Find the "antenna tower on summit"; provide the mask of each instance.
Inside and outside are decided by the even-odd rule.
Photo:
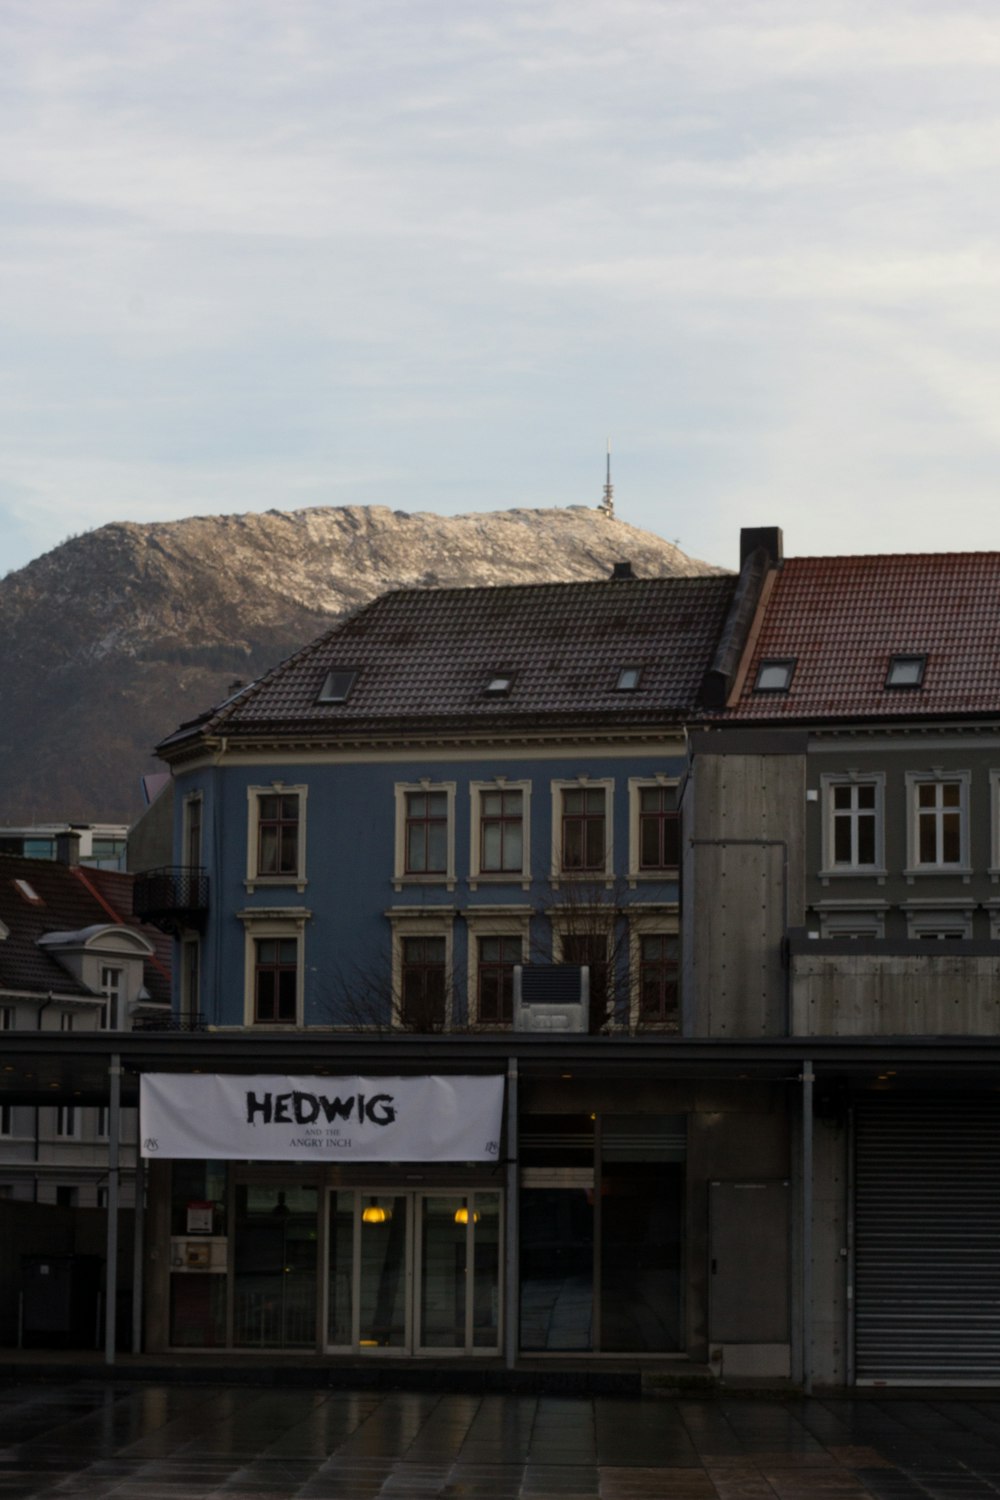
[[[614,510],[613,487],[611,480],[611,449],[610,438],[607,442],[607,456],[606,479],[604,487],[602,500],[597,509],[609,519],[614,519]]]

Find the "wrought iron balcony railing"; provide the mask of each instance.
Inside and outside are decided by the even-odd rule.
[[[133,909],[136,917],[169,932],[185,926],[201,927],[208,912],[209,878],[203,867],[171,866],[146,871],[136,876],[133,891]]]

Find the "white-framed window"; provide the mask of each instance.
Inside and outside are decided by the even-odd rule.
[[[514,907],[473,910],[464,913],[468,934],[467,1003],[470,1024],[488,1029],[511,1026],[513,1011],[513,970],[516,965],[528,962],[530,957],[530,910]]]
[[[56,1137],[64,1139],[74,1139],[78,1137],[80,1125],[80,1114],[78,1108],[74,1105],[61,1105],[56,1107],[55,1116],[55,1131]]]
[[[885,918],[882,910],[844,909],[833,911],[820,911],[820,936],[825,939],[883,940],[885,935]]]
[[[470,888],[475,889],[479,883],[519,883],[526,889],[530,884],[530,805],[531,783],[527,781],[510,782],[501,777],[491,782],[474,782],[470,784]]]
[[[109,1190],[107,1186],[99,1185],[96,1190],[96,1208],[107,1210],[109,1203]]]
[[[658,775],[652,778],[629,778],[629,882],[675,878],[680,861],[680,814],[678,806],[678,782],[676,778]]]
[[[656,1030],[674,1032],[680,1029],[679,985],[680,977],[680,942],[677,907],[642,912],[633,910],[629,915],[630,1029]]]
[[[928,906],[915,909],[906,909],[907,938],[917,940],[955,940],[970,939],[973,935],[973,909],[954,906],[936,908]]]
[[[406,883],[443,884],[451,891],[455,885],[455,783],[438,783],[426,778],[414,783],[397,783],[395,787],[395,833],[394,888],[399,891]]]
[[[614,783],[612,779],[596,779],[582,776],[574,780],[556,780],[551,783],[553,825],[552,832],[552,881],[557,885],[561,880],[610,881],[613,875],[613,801]]]
[[[102,965],[100,991],[105,1001],[103,1017],[103,1029],[120,1030],[125,1024],[124,971],[119,967]]]
[[[406,1029],[421,1032],[433,1032],[450,1029],[453,1019],[453,911],[407,910],[394,909],[388,913],[392,928],[392,1003],[394,1024]]]
[[[885,777],[883,773],[850,773],[821,776],[821,793],[823,813],[821,876],[862,874],[885,876],[884,834],[884,801]]]
[[[932,770],[928,772],[906,772],[906,780],[909,809],[908,824],[908,875],[927,873],[971,873],[969,862],[969,795],[971,775],[968,771],[950,772]]]
[[[96,1138],[100,1140],[107,1140],[109,1135],[109,1110],[107,1106],[98,1106],[95,1111]]]
[[[304,785],[288,786],[278,780],[269,785],[248,787],[248,822],[246,888],[251,892],[258,886],[291,886],[301,893],[306,887],[306,808],[308,788]]]
[[[248,1027],[301,1027],[304,1023],[304,948],[305,926],[312,913],[301,908],[243,910],[237,914],[244,925],[244,1021]]]
[[[183,804],[182,828],[183,852],[182,863],[186,868],[196,869],[202,867],[203,798],[200,791],[186,795]]]
[[[74,1028],[74,1016],[72,1012],[66,1011],[62,1011],[59,1017],[60,1030],[64,1032],[71,1032]]]

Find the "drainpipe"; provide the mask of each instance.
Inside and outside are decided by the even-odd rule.
[[[801,1317],[802,1381],[803,1394],[812,1395],[813,1295],[813,1092],[815,1077],[811,1061],[807,1059],[802,1062],[802,1133],[801,1200],[802,1236],[801,1294],[802,1298]]]
[[[518,1270],[518,1243],[519,1239],[518,1210],[518,1066],[516,1057],[509,1057],[507,1069],[507,1118],[506,1201],[505,1224],[505,1263],[506,1271],[504,1291],[505,1325],[505,1361],[507,1369],[512,1369],[516,1362],[518,1346],[519,1277]]]
[[[34,1108],[34,1162],[37,1169],[40,1162],[40,1107],[36,1104]],[[40,1006],[37,1015],[37,1028],[40,1032],[44,1029],[42,1018],[44,1012],[53,1002],[53,994],[50,989],[46,998]],[[38,1171],[36,1170],[33,1181],[33,1200],[36,1205],[39,1201],[39,1191],[40,1181]]]
[[[113,1053],[109,1060],[109,1149],[105,1304],[105,1364],[115,1364],[116,1346],[116,1316],[120,1158],[120,1109],[121,1071],[120,1053]]]

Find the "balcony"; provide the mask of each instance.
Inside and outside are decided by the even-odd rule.
[[[133,910],[136,917],[174,935],[184,928],[201,929],[207,916],[209,884],[207,872],[201,867],[173,866],[150,870],[136,876],[133,891]]]

